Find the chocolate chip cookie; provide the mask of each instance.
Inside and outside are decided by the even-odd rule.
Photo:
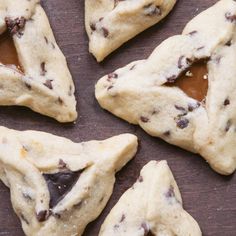
[[[26,235],[30,235],[39,236],[44,235],[57,236],[62,235],[67,236],[78,235],[82,234],[87,224],[97,218],[107,203],[112,193],[115,180],[115,173],[121,169],[135,155],[137,148],[137,138],[133,135],[129,134],[125,134],[113,137],[104,141],[92,141],[78,144],[64,138],[41,132],[33,131],[17,131],[8,129],[4,127],[0,127],[0,179],[10,188],[12,205],[22,224],[23,229]]]
[[[156,48],[147,60],[136,61],[101,78],[96,86],[96,98],[102,107],[119,117],[133,124],[138,124],[150,135],[161,138],[168,142],[203,156],[215,171],[225,175],[232,174],[236,167],[236,157],[235,153],[236,139],[236,24],[236,2],[232,0],[221,0],[212,7],[201,13],[188,23],[182,34],[171,37]]]

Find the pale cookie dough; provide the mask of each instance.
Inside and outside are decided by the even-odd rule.
[[[17,52],[20,64],[23,72],[11,65],[4,65],[0,63],[0,105],[19,105],[26,106],[37,112],[54,118],[60,122],[72,122],[77,118],[76,105],[76,101],[74,95],[74,86],[71,75],[68,68],[66,60],[58,46],[53,35],[47,16],[37,0],[33,0],[29,1],[25,0],[0,0],[0,33],[7,31],[12,35]]]
[[[81,235],[87,224],[97,218],[105,206],[112,193],[115,180],[115,173],[121,169],[126,163],[132,159],[136,152],[137,148],[137,140],[136,136],[129,134],[125,134],[113,137],[104,141],[92,141],[78,144],[64,138],[41,132],[33,131],[28,131],[22,132],[0,127],[0,179],[10,188],[13,207],[21,221],[24,232],[28,236],[66,236]]]
[[[94,55],[98,62],[102,61],[108,55],[119,47],[124,43],[151,26],[157,23],[161,20],[171,11],[177,0],[102,0],[98,1],[90,0],[85,0],[85,21],[86,29],[89,39],[89,50]]]
[[[133,124],[138,124],[148,133],[153,136],[159,137],[172,144],[202,155],[215,171],[225,175],[233,173],[236,167],[236,56],[236,2],[232,0],[221,0],[212,7],[200,14],[188,23],[182,34],[169,38],[156,48],[148,59],[134,62],[102,78],[96,85],[96,98],[102,107],[119,117]],[[204,58],[209,58],[208,66],[208,79],[209,86],[205,102],[200,103],[188,96],[178,87],[164,86],[168,82],[174,82],[182,72],[186,70],[192,63]]]
[[[201,236],[202,234],[197,222],[183,209],[181,195],[170,169],[169,168],[166,161],[157,162],[155,161],[150,161],[142,170],[140,176],[135,184],[123,194],[119,201],[113,208],[107,217],[100,230],[99,236],[177,236]]]

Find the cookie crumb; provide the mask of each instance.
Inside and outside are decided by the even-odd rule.
[[[203,77],[204,80],[207,80],[208,78],[208,74],[205,74]]]
[[[193,73],[191,71],[187,71],[185,74],[185,76],[189,77],[193,77]]]

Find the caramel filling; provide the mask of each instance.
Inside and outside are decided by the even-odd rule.
[[[200,60],[194,64],[178,77],[174,83],[169,83],[165,85],[172,86],[176,86],[178,87],[182,90],[189,96],[201,102],[203,100],[204,100],[207,94],[208,88],[208,75],[207,64],[207,60]]]
[[[5,65],[14,65],[18,70],[23,71],[20,65],[17,54],[15,46],[13,42],[13,40],[11,36],[10,36],[8,32],[3,33],[5,34],[0,35],[0,63],[4,64]]]

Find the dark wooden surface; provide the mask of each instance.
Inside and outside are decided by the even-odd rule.
[[[102,110],[97,103],[94,97],[94,85],[101,76],[136,59],[146,58],[158,44],[169,36],[180,33],[185,25],[192,17],[213,4],[217,0],[201,0],[195,1],[179,0],[173,12],[161,23],[149,29],[116,51],[99,65],[88,52],[88,40],[84,28],[84,0],[44,0],[43,5],[48,15],[57,40],[67,58],[77,88],[76,95],[78,101],[79,121],[75,124],[62,125],[51,119],[37,114],[28,109],[16,107],[0,107],[0,125],[21,130],[30,129],[42,130],[67,137],[77,142],[95,139],[104,139],[127,131],[136,134],[140,140],[139,154],[118,174],[114,192],[106,208],[97,220],[89,225],[83,235],[88,236],[96,236],[105,217],[124,191],[131,186],[136,179],[142,166],[152,159],[160,160],[167,159],[177,181],[183,197],[185,209],[198,221],[205,236],[236,236],[236,179],[235,175],[228,177],[221,176],[214,172],[203,159],[196,155],[190,153],[168,144],[159,139],[150,137],[138,127],[129,124]],[[0,183],[0,236],[23,236],[20,224],[12,209],[7,188]]]

